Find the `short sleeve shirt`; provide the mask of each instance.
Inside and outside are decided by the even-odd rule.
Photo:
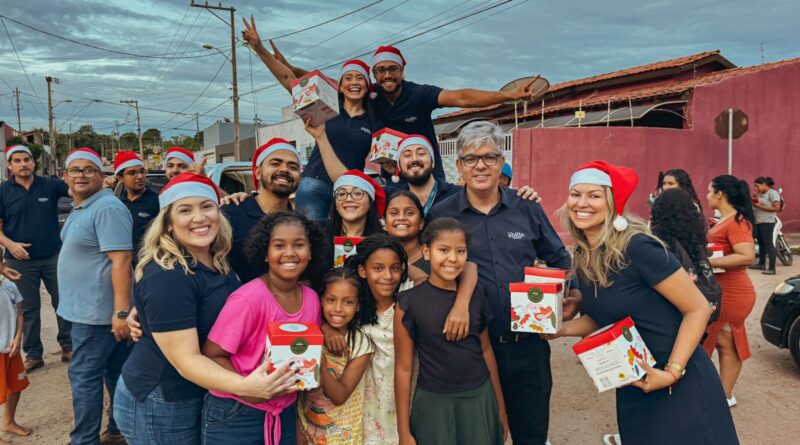
[[[428,202],[421,202],[426,217],[431,208],[448,197],[461,191],[462,187],[454,184],[451,184],[442,179],[436,178],[436,184],[432,193],[432,196],[429,195]],[[410,190],[408,183],[401,184],[387,185],[385,188],[387,199],[397,192],[403,190]]]
[[[486,295],[479,285],[470,301],[469,312],[469,334],[465,339],[455,342],[447,340],[442,330],[448,314],[452,308],[456,297],[456,291],[439,288],[427,281],[417,286],[398,294],[397,305],[404,313],[402,322],[412,339],[419,358],[419,375],[416,386],[427,391],[439,393],[450,393],[466,391],[477,388],[488,379],[489,373],[483,354],[480,337],[491,318],[491,314]]]
[[[380,92],[373,102],[378,115],[386,127],[408,134],[419,134],[424,136],[433,144],[435,161],[434,176],[441,179],[445,179],[442,160],[431,114],[434,110],[440,107],[439,98],[442,88],[431,85],[418,84],[403,80],[401,93],[395,103],[391,103],[382,92],[378,84],[373,84],[373,90]]]
[[[737,221],[735,215],[733,215],[717,223],[708,231],[708,242],[722,246],[724,255],[729,255],[734,253],[733,246],[743,243],[754,243],[752,231],[752,226],[748,221],[744,219]],[[745,270],[746,266],[731,268],[726,268],[726,273],[732,271],[741,270]]]
[[[7,237],[15,242],[28,243],[32,245],[26,248],[32,260],[46,258],[58,253],[61,246],[61,241],[58,235],[59,231],[58,220],[58,202],[60,198],[68,196],[68,188],[65,181],[34,176],[33,184],[27,190],[12,177],[0,186],[0,218],[3,224],[3,230]],[[4,258],[13,258],[10,251],[6,250]]]
[[[159,198],[158,194],[146,187],[145,190],[141,196],[135,200],[130,201],[125,190],[121,193],[120,200],[130,211],[132,219],[132,239],[134,262],[135,263],[141,241],[151,221],[156,217],[160,210]]]
[[[760,205],[770,207],[772,206],[774,202],[779,202],[781,198],[779,193],[775,189],[770,189],[765,193],[758,194],[758,200]],[[755,224],[772,223],[776,222],[777,214],[776,212],[769,212],[754,207]]]
[[[161,386],[163,396],[169,400],[183,400],[201,397],[206,390],[183,378],[169,362],[156,343],[152,334],[190,329],[196,329],[198,337],[198,348],[202,347],[228,296],[236,290],[240,283],[232,271],[227,274],[217,272],[200,263],[191,266],[188,273],[177,263],[174,269],[164,269],[153,261],[144,266],[142,278],[135,283],[133,303],[137,309],[144,334],[134,347],[122,370],[122,376],[131,393],[139,400],[143,400],[157,385]]]
[[[247,241],[251,233],[265,215],[255,198],[256,195],[252,195],[239,205],[230,204],[222,206],[221,210],[232,226],[233,240],[232,247],[228,257],[230,265],[239,277],[242,282],[247,282],[256,278],[260,275],[260,269],[253,264],[248,258],[246,254],[246,247]]]
[[[0,308],[0,353],[7,353],[10,345],[16,335],[17,311],[16,305],[22,302],[22,297],[18,289],[14,283],[5,278],[0,278]]]
[[[67,321],[93,325],[110,325],[114,307],[114,294],[111,278],[111,262],[107,253],[113,251],[130,251],[132,247],[131,239],[132,221],[130,213],[121,201],[113,195],[112,190],[102,189],[75,207],[67,219],[61,231],[62,247],[58,262],[59,303],[57,313]]]

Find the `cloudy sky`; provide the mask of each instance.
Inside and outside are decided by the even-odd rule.
[[[736,66],[760,64],[763,58],[768,62],[800,56],[796,21],[800,14],[798,0],[770,0],[759,2],[740,0],[606,1],[478,0],[235,0],[236,14],[237,38],[242,30],[241,16],[254,14],[262,37],[281,37],[275,42],[298,67],[323,67],[372,50],[381,44],[397,42],[408,61],[406,78],[447,88],[497,89],[512,79],[539,73],[554,83],[718,48]],[[0,25],[0,120],[17,125],[12,89],[21,89],[22,128],[47,127],[47,92],[45,76],[55,76],[62,81],[53,87],[56,121],[61,133],[88,123],[101,133],[113,133],[117,121],[121,132],[135,131],[135,112],[119,100],[137,99],[141,108],[142,129],[156,127],[166,134],[194,134],[193,114],[198,112],[201,129],[220,119],[232,117],[230,63],[217,51],[203,49],[202,44],[211,44],[227,54],[230,49],[229,26],[206,10],[189,6],[190,0],[0,0],[4,28]],[[241,122],[252,122],[256,112],[263,122],[280,121],[280,108],[291,100],[245,46],[237,50]],[[74,43],[30,29],[11,20],[81,43]],[[219,13],[227,21],[228,13]]]

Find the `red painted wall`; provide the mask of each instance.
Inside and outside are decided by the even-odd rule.
[[[640,173],[640,183],[629,204],[632,211],[644,217],[650,216],[646,198],[656,185],[658,172],[673,168],[682,168],[688,171],[702,200],[712,177],[727,173],[727,141],[716,137],[713,120],[722,111],[730,107],[742,109],[749,117],[749,131],[733,143],[733,174],[751,183],[758,176],[771,176],[784,191],[786,208],[780,215],[787,231],[800,231],[800,130],[800,62],[798,62],[696,88],[689,102],[688,114],[689,126],[684,130],[632,127],[600,127],[525,129],[514,131],[514,186],[530,184],[544,197],[543,205],[550,216],[565,201],[570,174],[582,163],[595,159],[602,159],[634,168]]]

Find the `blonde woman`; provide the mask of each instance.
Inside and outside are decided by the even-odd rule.
[[[707,302],[678,262],[661,241],[651,235],[643,221],[624,212],[625,204],[638,183],[638,176],[633,170],[601,161],[593,161],[581,167],[572,177],[568,200],[562,209],[565,224],[576,244],[572,271],[579,281],[583,297],[581,317],[565,323],[558,334],[548,337],[572,336],[583,337],[602,327],[630,316],[657,362],[655,367],[640,363],[647,375],[641,380],[617,390],[617,416],[621,439],[626,445],[647,444],[738,444],[736,432],[720,381],[712,362],[699,346],[709,315]]]
[[[231,247],[231,227],[218,209],[219,195],[215,186],[207,177],[191,173],[182,173],[171,180],[159,194],[160,210],[143,238],[139,262],[135,271],[134,301],[144,333],[124,365],[116,390],[114,402],[115,418],[128,444],[199,444],[203,399],[208,388],[247,396],[269,398],[285,390],[292,384],[285,366],[268,375],[264,364],[246,377],[226,369],[201,354],[201,348],[227,298],[239,285],[239,281],[228,265],[226,257]]]

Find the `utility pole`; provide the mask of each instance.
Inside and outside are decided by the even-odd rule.
[[[51,84],[53,83],[60,84],[60,79],[49,76],[46,76],[47,87],[48,91],[48,101],[49,123],[49,139],[51,150],[51,167],[52,169],[51,174],[56,174],[56,166],[57,138],[55,130],[55,126],[52,101],[52,91]],[[42,173],[44,176],[46,161],[45,151],[42,152]]]
[[[119,130],[119,122],[115,120],[114,122],[115,126],[115,132],[117,143],[117,150],[119,151],[121,150],[121,146]],[[113,142],[112,144],[112,153],[113,151]]]
[[[19,132],[22,132],[20,106],[21,108],[20,101],[20,93],[19,88],[15,88],[16,102],[16,109],[18,121],[18,128],[17,128]]]
[[[68,149],[70,152],[73,148],[71,147],[73,146],[72,141],[72,125],[70,122],[69,127]]]
[[[139,152],[140,159],[144,159],[143,151],[143,147],[141,127],[140,117],[138,105],[138,100],[122,100],[119,102],[134,106],[136,111],[137,125],[138,138]]]
[[[198,144],[199,149],[202,149],[202,146],[200,146],[200,140],[199,121],[199,113],[195,112],[194,116],[196,124],[196,140]]]
[[[207,1],[202,5],[196,4],[192,1],[190,6],[202,8],[209,10],[218,10],[229,11],[230,15],[230,23],[226,23],[230,26],[231,32],[231,56],[230,60],[232,67],[232,91],[234,122],[234,161],[241,161],[239,122],[239,111],[238,102],[239,104],[238,90],[236,48],[235,21],[234,19],[235,7],[223,7],[221,3],[217,6],[209,5]]]

